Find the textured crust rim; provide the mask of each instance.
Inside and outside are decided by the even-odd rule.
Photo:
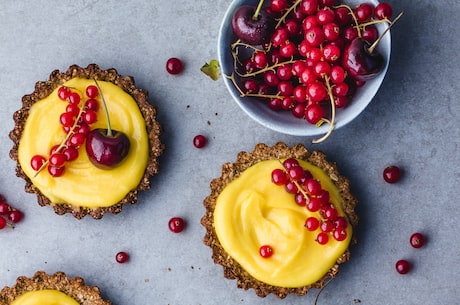
[[[105,300],[101,297],[99,288],[96,286],[87,286],[81,277],[69,278],[64,272],[57,272],[51,275],[47,274],[43,271],[37,271],[32,278],[30,278],[23,276],[18,277],[14,286],[10,287],[4,287],[0,292],[0,305],[9,305],[18,297],[27,292],[49,289],[58,290],[72,297],[81,305],[112,305],[110,301]]]
[[[13,142],[13,146],[10,152],[10,158],[16,161],[16,175],[26,181],[25,191],[29,193],[36,193],[40,206],[52,205],[56,214],[61,215],[68,213],[72,213],[75,218],[81,219],[87,215],[91,215],[95,219],[101,219],[105,213],[110,213],[115,214],[120,213],[124,204],[133,204],[137,202],[138,198],[138,192],[150,189],[150,177],[159,172],[159,163],[158,159],[164,150],[164,145],[160,140],[160,135],[162,131],[160,124],[156,121],[157,109],[148,102],[148,91],[137,88],[133,77],[119,75],[116,69],[112,68],[103,71],[97,64],[90,64],[85,68],[75,65],[70,66],[66,72],[61,72],[57,69],[51,73],[48,81],[40,81],[35,84],[35,89],[33,93],[23,96],[22,101],[22,108],[15,112],[13,116],[15,127],[8,135]],[[75,207],[67,203],[54,204],[35,187],[31,181],[25,174],[18,161],[18,148],[20,140],[24,130],[24,124],[28,117],[31,106],[35,103],[50,95],[55,88],[69,80],[78,77],[111,82],[119,87],[132,96],[138,105],[141,112],[145,120],[147,132],[149,139],[149,161],[143,176],[137,188],[129,192],[121,201],[114,205],[109,207],[91,208]]]
[[[265,297],[270,294],[274,294],[279,298],[285,298],[288,294],[305,295],[311,288],[322,289],[329,279],[334,278],[337,274],[339,269],[339,265],[351,259],[349,249],[338,259],[336,263],[323,278],[311,285],[297,288],[288,288],[269,285],[257,280],[250,275],[234,260],[227,254],[220,244],[215,231],[213,223],[213,214],[215,207],[217,198],[227,184],[239,176],[244,170],[257,163],[264,160],[288,158],[293,157],[305,160],[321,168],[327,173],[334,183],[339,189],[344,202],[344,210],[351,224],[354,228],[358,222],[358,218],[354,210],[358,200],[350,194],[350,184],[347,178],[339,174],[336,164],[326,160],[325,154],[319,151],[308,151],[303,145],[299,144],[289,148],[285,143],[279,142],[272,147],[262,144],[257,144],[252,152],[240,152],[235,163],[227,163],[223,164],[221,177],[212,180],[210,184],[211,193],[203,202],[206,212],[202,218],[201,223],[206,229],[206,233],[203,240],[205,245],[209,246],[212,250],[212,258],[215,264],[220,264],[223,268],[224,276],[229,279],[236,279],[237,283],[237,287],[247,290],[252,288],[259,297]],[[352,242],[356,244],[356,239],[353,235]]]

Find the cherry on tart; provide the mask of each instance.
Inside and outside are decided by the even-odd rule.
[[[118,131],[113,131],[110,135],[107,129],[98,128],[89,132],[86,139],[86,151],[91,162],[97,167],[105,169],[110,169],[117,166],[125,159],[128,154],[130,146],[130,142],[127,136],[123,133]]]
[[[130,142],[128,137],[122,132],[116,130],[112,130],[110,121],[110,117],[106,102],[102,93],[101,94],[103,107],[106,115],[107,123],[107,129],[99,128],[91,130],[87,135],[86,140],[86,152],[91,162],[97,167],[104,169],[110,169],[119,165],[128,155],[130,147]],[[98,89],[100,87],[95,80]],[[92,94],[96,96],[96,93]]]

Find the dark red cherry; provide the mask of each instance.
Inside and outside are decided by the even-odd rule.
[[[345,49],[343,55],[343,66],[347,71],[350,76],[355,80],[364,81],[374,78],[382,69],[384,65],[384,58],[378,51],[374,49],[371,51],[369,50],[370,44],[361,38],[354,38],[351,42]]]
[[[269,42],[274,31],[276,22],[275,19],[264,10],[261,10],[256,16],[256,7],[247,5],[243,5],[236,10],[232,19],[232,27],[236,36],[244,42],[251,45],[261,45]]]
[[[128,138],[124,133],[115,130],[111,130],[112,134],[108,134],[108,130],[99,128],[90,131],[87,136],[86,141],[86,152],[91,162],[98,168],[107,169],[113,168],[119,165],[125,158],[128,154],[130,147],[130,142]]]

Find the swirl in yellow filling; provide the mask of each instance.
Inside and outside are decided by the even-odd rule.
[[[65,174],[60,177],[52,177],[45,169],[38,174],[31,168],[30,161],[33,156],[38,154],[48,157],[51,148],[62,142],[66,135],[59,120],[60,114],[64,113],[67,103],[59,99],[57,95],[57,89],[51,94],[31,107],[19,145],[18,152],[18,158],[22,169],[32,182],[53,204],[68,203],[74,206],[95,208],[100,207],[106,207],[116,204],[125,197],[127,193],[136,188],[143,176],[148,161],[149,151],[149,146],[145,123],[142,115],[134,99],[119,87],[109,82],[98,81],[99,86],[106,101],[110,116],[111,125],[114,130],[122,131],[128,136],[131,146],[128,156],[118,167],[108,170],[96,168],[89,160],[86,154],[84,146],[79,148],[79,156],[76,160],[65,163]],[[92,79],[74,78],[66,82],[64,86],[73,87],[84,93],[87,86],[96,84]],[[91,129],[100,128],[107,128],[107,120],[101,104],[97,113],[98,121],[91,125]]]
[[[351,238],[351,225],[347,229],[347,239],[339,242],[331,237],[326,245],[320,245],[315,240],[318,232],[309,232],[304,226],[306,218],[310,216],[318,217],[317,213],[311,213],[304,207],[298,206],[295,202],[292,194],[287,193],[283,186],[277,186],[271,182],[271,173],[274,168],[283,168],[278,160],[266,160],[258,163],[245,170],[240,176],[228,184],[218,197],[214,213],[214,224],[217,236],[224,250],[235,260],[252,276],[258,280],[271,285],[282,287],[294,288],[313,284],[325,275],[347,249]],[[320,180],[322,187],[330,193],[331,201],[342,216],[344,215],[339,191],[323,170],[307,162],[299,160],[301,166],[311,172],[315,178]],[[273,249],[273,255],[269,258],[263,258],[259,253],[259,248],[263,245],[270,245]]]
[[[80,305],[76,300],[64,293],[60,291],[56,290],[39,290],[37,291],[33,291],[27,292],[20,296],[11,303],[11,305]]]

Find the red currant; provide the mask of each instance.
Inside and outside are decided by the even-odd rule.
[[[66,157],[63,153],[55,153],[51,155],[49,159],[49,162],[51,166],[59,167],[63,166],[67,158]]]
[[[203,135],[198,135],[193,138],[193,145],[197,148],[202,148],[206,146],[207,142],[207,138]]]
[[[333,232],[333,236],[335,240],[340,241],[342,241],[346,239],[348,234],[347,235],[347,231],[344,229],[335,229]]]
[[[62,87],[59,88],[57,93],[59,98],[64,101],[69,97],[70,93],[70,89],[67,87],[62,86]]]
[[[328,243],[329,239],[328,233],[324,232],[320,232],[320,234],[319,232],[316,238],[316,240],[320,245],[324,245]]]
[[[98,96],[99,92],[98,87],[94,85],[88,85],[86,89],[86,95],[91,99],[92,99]]]
[[[374,11],[374,8],[372,4],[368,3],[361,3],[355,8],[354,12],[357,20],[362,23],[370,20],[373,15]]]
[[[75,92],[71,92],[69,95],[68,100],[70,104],[77,105],[80,103],[81,98],[79,94]]]
[[[6,216],[7,215],[8,215],[11,210],[11,206],[6,202],[0,202],[0,215]]]
[[[320,194],[322,190],[321,185],[319,181],[313,178],[311,179],[309,179],[304,182],[304,186],[306,190],[310,195],[315,196]]]
[[[272,256],[274,252],[272,247],[268,245],[262,245],[259,250],[260,256],[264,258],[268,258]]]
[[[75,116],[73,113],[67,112],[65,112],[60,115],[60,123],[65,127],[72,127],[75,122]]]
[[[79,154],[77,149],[75,147],[69,146],[63,150],[63,154],[65,155],[66,159],[66,161],[72,161],[76,159],[77,159]]]
[[[271,0],[270,3],[270,8],[275,12],[282,12],[286,9],[288,4],[286,0]]]
[[[84,122],[88,124],[92,124],[96,122],[97,120],[97,115],[95,111],[91,110],[87,110],[83,113],[82,117]]]
[[[311,197],[309,201],[306,205],[307,209],[311,212],[315,212],[319,211],[322,205],[322,204],[321,200],[316,197]]]
[[[14,209],[8,214],[8,218],[12,223],[16,223],[20,222],[23,218],[23,213],[21,211]]]
[[[285,189],[288,193],[295,194],[299,191],[297,186],[294,182],[290,181],[288,181],[285,185]]]
[[[403,274],[407,274],[411,269],[411,265],[409,261],[405,260],[398,260],[395,265],[395,267],[398,273]]]
[[[306,15],[312,15],[317,12],[318,6],[318,0],[302,0],[300,6],[300,11]]]
[[[178,233],[182,232],[185,228],[185,222],[183,218],[179,217],[174,217],[169,220],[168,224],[170,231],[172,231],[174,233]]]
[[[31,166],[33,170],[38,171],[46,161],[45,157],[44,157],[40,155],[36,155],[32,157],[31,162]]]
[[[51,166],[52,165],[48,166],[48,171],[52,177],[59,177],[63,175],[65,170],[65,167],[63,166],[61,167]]]
[[[7,225],[7,221],[2,217],[0,217],[0,230],[4,229]]]
[[[116,261],[121,264],[125,263],[129,260],[129,256],[128,253],[121,251],[123,252],[118,252],[115,257]]]
[[[308,217],[306,220],[305,225],[306,229],[310,231],[314,231],[318,229],[320,224],[319,220],[315,217]]]
[[[386,182],[391,183],[395,183],[400,180],[401,176],[401,171],[399,167],[394,165],[393,165],[386,167],[383,172],[383,177]]]
[[[174,58],[169,58],[166,63],[166,69],[169,74],[175,75],[179,74],[183,71],[184,67],[184,66],[181,60],[177,58],[173,57]]]
[[[380,2],[375,8],[374,14],[377,18],[381,20],[386,18],[387,19],[391,19],[393,12],[392,5],[387,2]]]
[[[325,112],[323,107],[321,105],[317,104],[312,104],[308,106],[307,107],[305,111],[305,118],[309,123],[314,124],[318,123],[324,116]]]
[[[271,177],[272,175],[272,182],[277,185],[284,185],[287,183],[288,179],[285,172],[281,169],[274,169],[272,172]]]
[[[99,102],[97,100],[93,99],[88,99],[85,104],[85,108],[88,110],[97,111],[99,107]]]
[[[425,244],[425,236],[421,233],[417,233],[419,232],[412,234],[410,238],[410,243],[412,247],[416,248],[420,248],[424,246]]]

